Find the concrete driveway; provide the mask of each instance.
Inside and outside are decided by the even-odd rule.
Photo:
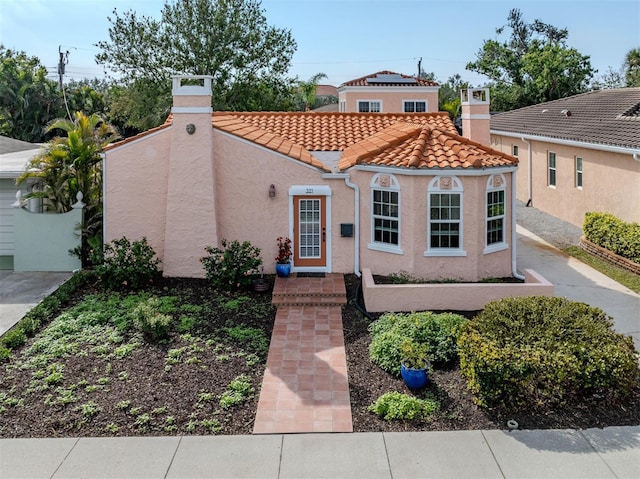
[[[529,231],[518,225],[517,266],[520,271],[527,269],[533,269],[554,285],[554,295],[560,297],[565,297],[571,300],[583,302],[600,308],[615,320],[615,329],[619,332],[632,336],[637,350],[640,350],[640,296],[634,292],[576,259],[567,255]]]
[[[0,336],[4,333],[23,317],[26,313],[44,298],[53,292],[65,281],[72,276],[72,272],[24,272],[0,271]]]

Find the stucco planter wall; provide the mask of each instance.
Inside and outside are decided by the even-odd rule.
[[[525,283],[457,283],[435,284],[375,284],[371,270],[364,267],[362,274],[362,288],[366,311],[371,312],[438,310],[448,310],[471,311],[483,309],[486,304],[491,301],[510,297],[533,296],[554,296],[554,286],[533,270],[528,269],[524,271]]]

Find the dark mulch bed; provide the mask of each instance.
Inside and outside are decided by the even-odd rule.
[[[33,371],[12,368],[13,361],[0,366],[0,406],[7,397],[21,400],[20,406],[6,403],[0,415],[0,437],[58,437],[204,434],[251,434],[257,405],[260,383],[264,370],[264,363],[249,366],[245,357],[235,357],[243,349],[220,336],[220,329],[229,326],[260,328],[270,339],[275,311],[272,307],[266,318],[258,319],[245,309],[222,309],[211,298],[216,296],[205,280],[160,279],[152,291],[158,295],[177,295],[186,303],[205,306],[206,315],[193,332],[194,336],[223,345],[223,350],[206,347],[197,354],[198,362],[177,364],[166,370],[167,350],[186,346],[177,333],[165,344],[145,344],[126,359],[102,359],[91,353],[65,360],[63,388],[85,379],[87,385],[98,385],[97,390],[87,391],[85,387],[77,387],[74,391],[77,401],[66,405],[47,405],[56,394],[54,388],[26,393]],[[347,354],[354,432],[436,430],[505,429],[507,420],[514,419],[524,428],[581,428],[640,424],[640,389],[634,400],[622,405],[603,399],[594,399],[562,409],[544,410],[503,411],[480,408],[474,404],[464,381],[456,368],[432,371],[428,388],[441,403],[441,411],[429,422],[386,422],[366,410],[381,394],[392,391],[410,392],[401,380],[389,375],[370,362],[368,354],[369,336],[367,328],[370,321],[359,312],[354,301],[358,280],[352,275],[346,275],[349,303],[342,311]],[[256,394],[243,404],[222,411],[216,400],[240,373],[248,375],[256,388]],[[93,400],[101,410],[95,415],[87,418],[77,406]],[[248,293],[260,307],[269,309],[271,294],[267,293]],[[216,399],[197,400],[204,391]],[[130,401],[130,407],[123,408],[116,406],[122,401]],[[214,420],[221,426],[215,430],[208,425]],[[109,378],[108,384],[99,384],[99,378]],[[110,423],[118,426],[118,431],[108,430]],[[126,372],[126,380],[118,379],[121,372]],[[149,418],[140,420],[140,414],[147,414]],[[132,414],[133,407],[140,409]]]

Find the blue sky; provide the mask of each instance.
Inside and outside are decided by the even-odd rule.
[[[319,72],[325,73],[329,78],[321,82],[338,86],[343,82],[381,70],[390,70],[407,74],[417,74],[417,62],[421,58],[424,71],[434,72],[438,80],[443,81],[457,73],[474,85],[481,85],[487,78],[465,70],[466,63],[472,61],[486,39],[506,39],[505,35],[496,38],[495,28],[505,24],[510,9],[519,7],[528,23],[538,19],[558,27],[566,27],[569,31],[568,45],[589,56],[598,76],[606,72],[608,68],[619,69],[630,48],[640,47],[640,0],[589,0],[519,1],[485,0],[469,1],[445,0],[262,0],[262,6],[269,24],[290,30],[298,46],[289,74],[305,80]],[[68,78],[105,77],[102,68],[95,63],[94,57],[98,50],[94,45],[101,40],[108,40],[109,17],[114,7],[123,12],[133,8],[137,13],[159,18],[164,0],[0,0],[0,40],[5,46],[38,57],[49,70],[53,79],[57,79],[56,69],[59,46],[69,51],[69,62],[66,70]]]

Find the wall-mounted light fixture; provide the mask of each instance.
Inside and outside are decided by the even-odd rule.
[[[189,135],[193,135],[194,134],[196,130],[196,126],[193,124],[191,123],[186,125],[186,130]]]
[[[276,195],[276,189],[274,184],[271,184],[269,187],[269,196],[270,198],[274,198]]]

